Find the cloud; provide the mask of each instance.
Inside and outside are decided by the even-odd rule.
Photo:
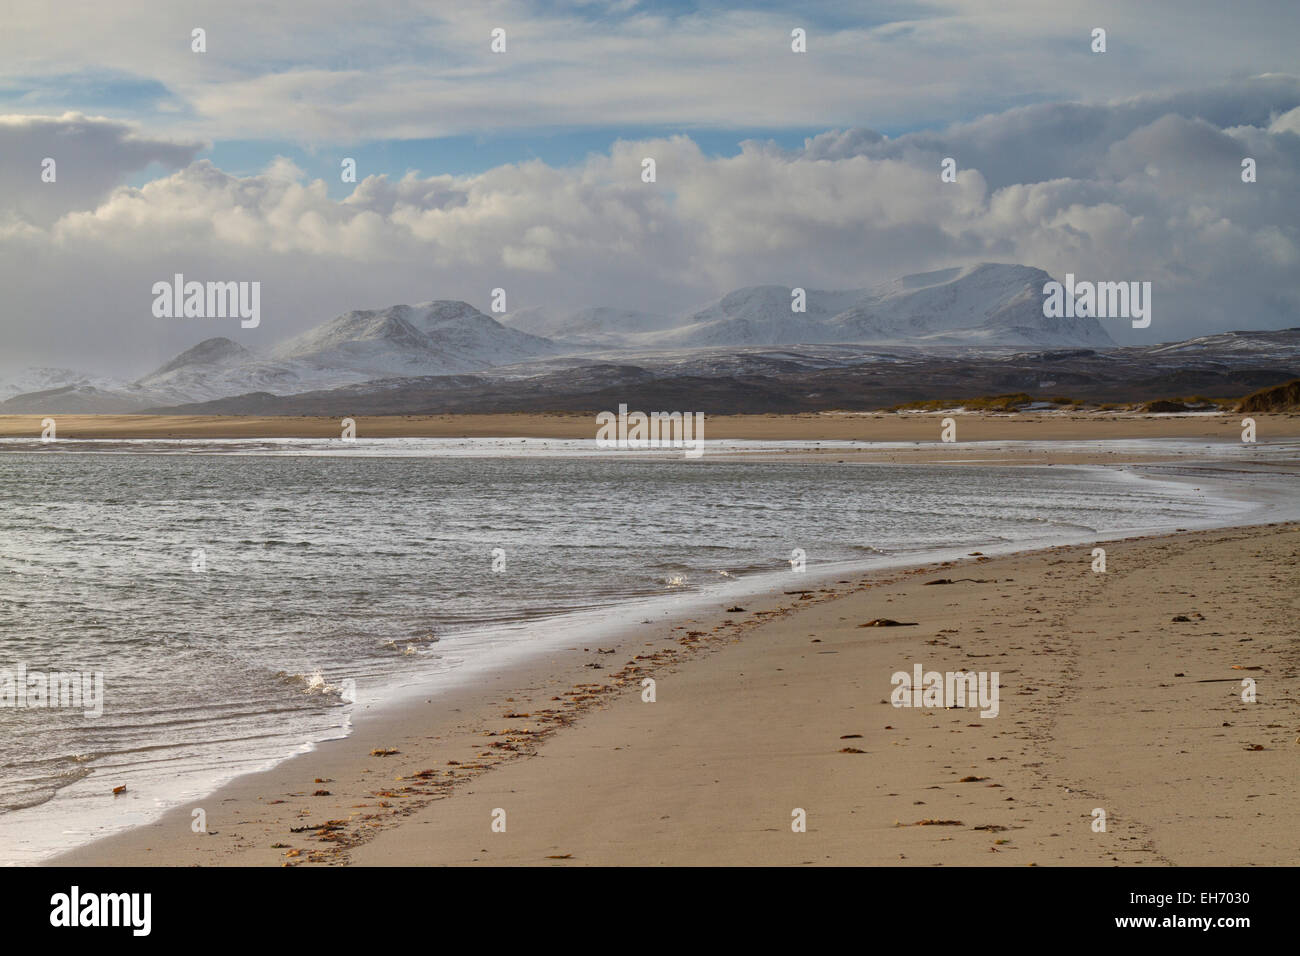
[[[67,0],[57,6],[24,3],[8,11],[0,43],[0,89],[19,90],[13,110],[48,110],[50,96],[87,96],[85,78],[112,77],[123,113],[173,135],[214,140],[264,138],[321,144],[563,127],[813,129],[837,126],[928,127],[1036,101],[1106,101],[1135,90],[1200,87],[1228,76],[1291,68],[1299,10],[1291,2],[1224,4],[1215,0],[1054,0],[889,2],[809,2],[795,7],[758,0],[738,5],[610,2],[540,4],[511,0],[466,4],[394,2],[380,15],[348,0],[276,7],[259,0],[207,0],[183,5],[157,0]],[[809,31],[807,53],[792,53],[789,34],[796,25]],[[1098,25],[1108,30],[1108,53],[1091,53],[1091,30]],[[489,51],[490,30],[507,30],[506,53]],[[207,31],[207,53],[191,52],[191,29]]]
[[[1300,107],[1296,107],[1277,117],[1269,126],[1269,132],[1278,133],[1288,132],[1300,135]]]
[[[1300,105],[1300,77],[1279,74],[1242,79],[1216,86],[1165,94],[1146,94],[1097,103],[1059,102],[1020,107],[949,125],[942,130],[913,133],[890,139],[859,131],[831,131],[807,140],[804,152],[811,157],[838,158],[854,155],[938,162],[944,155],[956,158],[960,166],[978,168],[988,177],[991,187],[1069,177],[1094,178],[1115,143],[1167,116],[1200,121],[1209,128],[1257,127],[1268,129],[1271,124],[1288,122],[1278,116]]]
[[[66,113],[58,117],[0,115],[0,217],[46,226],[65,213],[93,206],[108,196],[128,175],[156,163],[173,170],[191,162],[203,146],[199,143],[179,143],[141,136],[130,124],[76,113]],[[52,182],[41,178],[47,159],[54,161]]]
[[[506,288],[509,307],[606,305],[675,312],[746,284],[774,283],[820,288],[855,288],[902,274],[979,261],[1020,262],[1083,278],[1153,281],[1156,313],[1145,341],[1172,340],[1219,329],[1293,326],[1300,295],[1293,277],[1300,260],[1300,141],[1287,118],[1300,104],[1300,81],[1273,76],[1193,93],[1170,93],[1089,106],[1067,103],[1012,110],[935,131],[888,138],[868,130],[829,131],[797,151],[749,141],[736,156],[709,156],[688,136],[621,141],[573,166],[554,167],[535,160],[462,176],[368,176],[342,201],[283,159],[254,176],[238,177],[200,160],[140,188],[120,187],[47,224],[32,221],[0,227],[0,278],[11,295],[2,330],[12,350],[48,364],[77,365],[76,351],[140,371],[202,338],[222,333],[249,345],[267,344],[348,309],[457,297],[487,308],[492,288]],[[263,322],[257,330],[151,317],[149,288],[179,271],[191,278],[262,281]],[[958,182],[941,183],[938,160],[948,154],[958,160]],[[1258,183],[1241,182],[1243,157],[1256,159]],[[640,181],[644,157],[656,159],[657,183]]]

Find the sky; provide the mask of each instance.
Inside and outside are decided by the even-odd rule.
[[[1154,301],[1151,328],[1106,327],[1120,343],[1171,341],[1228,329],[1300,327],[1300,3],[1134,0],[735,3],[619,0],[313,3],[56,0],[38,5],[7,1],[0,14],[0,372],[33,365],[141,375],[202,339],[221,334],[258,349],[348,310],[453,297],[488,310],[494,288],[506,289],[507,308],[604,306],[681,314],[746,284],[854,289],[908,274],[986,261],[1015,262],[1096,281],[1151,281]],[[178,273],[197,281],[260,281],[262,323],[154,317],[152,286]],[[940,180],[942,159],[956,160],[956,183]],[[792,30],[806,31],[806,52],[792,51]],[[356,183],[342,180],[343,160],[356,160]],[[1242,182],[1242,160],[1254,160],[1256,182]],[[656,162],[655,182],[641,180],[644,158]],[[1105,29],[1106,52],[1093,51],[1095,29]],[[490,48],[496,30],[504,30],[505,52]],[[205,51],[194,51],[193,30],[204,30]],[[54,182],[43,181],[44,160],[54,159]]]

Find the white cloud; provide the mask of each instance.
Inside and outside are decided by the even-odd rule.
[[[1155,317],[1147,340],[1173,340],[1215,329],[1293,325],[1299,296],[1293,273],[1300,256],[1300,138],[1274,121],[1300,102],[1300,82],[1284,78],[1084,108],[1072,103],[1010,111],[939,131],[890,139],[863,131],[829,132],[796,152],[750,142],[734,157],[709,157],[687,136],[620,143],[574,166],[555,168],[535,160],[465,176],[366,178],[341,202],[285,160],[252,177],[234,177],[202,160],[138,189],[122,187],[49,224],[11,222],[0,230],[0,277],[11,298],[1,321],[10,349],[32,361],[70,366],[89,356],[142,370],[209,335],[225,334],[251,345],[277,340],[342,311],[443,297],[466,299],[486,308],[491,288],[506,288],[511,306],[606,304],[648,310],[683,308],[746,284],[775,283],[825,288],[851,288],[901,274],[984,260],[1020,262],[1084,278],[1149,280],[1155,284]],[[261,280],[264,321],[257,330],[151,318],[149,287],[179,271],[198,279]],[[1246,154],[1258,160],[1259,183],[1241,183],[1239,163]],[[958,159],[958,183],[940,182],[939,158]],[[641,182],[641,159],[656,158],[658,183]]]

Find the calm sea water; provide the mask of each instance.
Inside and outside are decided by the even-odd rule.
[[[214,454],[211,446],[194,446],[195,454],[0,453],[0,670],[103,672],[103,716],[87,717],[78,709],[0,708],[0,860],[27,859],[80,840],[105,825],[105,793],[121,784],[163,806],[345,731],[350,709],[341,689],[351,679],[363,695],[382,698],[385,688],[457,667],[478,649],[504,656],[533,626],[582,609],[626,606],[629,599],[689,591],[788,567],[793,548],[806,552],[809,570],[934,547],[1084,538],[1093,533],[1192,525],[1221,519],[1228,505],[1186,487],[1100,469],[874,465],[637,458],[504,457],[497,446],[482,457],[382,453],[373,442],[362,456]],[[207,570],[193,570],[200,549]]]

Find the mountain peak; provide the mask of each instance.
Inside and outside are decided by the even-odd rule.
[[[426,326],[435,326],[466,319],[481,318],[496,321],[468,303],[460,300],[433,300],[408,307],[414,312],[422,315]]]
[[[140,380],[143,384],[161,377],[175,370],[191,366],[213,366],[231,364],[248,358],[252,355],[247,349],[227,337],[214,337],[202,341],[174,358]]]
[[[335,369],[349,374],[382,377],[446,374],[464,372],[556,353],[557,349],[550,340],[511,330],[464,301],[436,300],[413,305],[399,304],[375,310],[353,310],[277,344],[270,353],[273,360],[296,363],[314,369]]]

